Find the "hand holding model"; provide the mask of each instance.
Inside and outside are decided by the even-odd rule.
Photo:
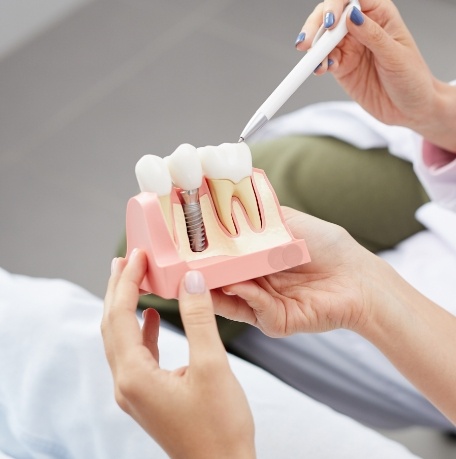
[[[225,287],[220,291],[213,292],[216,313],[228,318],[249,323],[259,328],[269,336],[277,337],[302,332],[324,332],[338,328],[345,328],[356,332],[370,341],[385,354],[399,370],[451,420],[456,422],[456,398],[453,387],[456,376],[456,366],[451,364],[456,343],[456,318],[418,292],[395,272],[385,261],[364,249],[342,228],[294,210],[283,208],[284,215],[291,230],[296,237],[304,237],[314,258],[312,262],[283,272]]]
[[[433,76],[393,2],[382,0],[361,0],[362,13],[355,7],[347,16],[348,33],[345,38],[316,72],[322,74],[329,70],[349,95],[375,117],[386,124],[405,126],[415,131],[431,142],[447,150],[456,152],[456,140],[453,134],[453,129],[456,124],[456,88],[440,81]],[[345,2],[341,0],[327,0],[317,6],[305,23],[296,43],[297,49],[303,51],[309,49],[313,39],[324,18],[325,26],[330,29],[336,25],[341,14]],[[328,68],[328,60],[331,64]]]
[[[259,328],[267,335],[273,337],[280,337],[302,332],[322,332],[339,328],[362,329],[366,322],[370,313],[363,286],[363,278],[366,273],[375,272],[374,266],[378,259],[357,243],[343,228],[289,208],[282,207],[282,212],[287,223],[294,236],[305,239],[310,251],[314,254],[311,263],[297,267],[271,275],[225,287],[220,290],[213,291],[216,313],[231,319],[248,323]]]
[[[145,254],[135,250],[127,261],[121,258],[113,260],[113,272],[106,292],[102,330],[106,353],[113,374],[116,399],[121,408],[134,418],[162,447],[173,458],[255,458],[253,419],[244,392],[231,371],[225,351],[217,330],[210,294],[200,273],[192,270],[186,274],[180,288],[179,306],[189,344],[189,366],[170,371],[160,369],[158,345],[159,316],[155,310],[149,308],[145,313],[145,322],[141,333],[136,315],[139,285],[145,274],[147,264]]]

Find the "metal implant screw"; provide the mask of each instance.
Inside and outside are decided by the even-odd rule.
[[[184,190],[180,192],[182,199],[182,205],[185,218],[190,247],[193,252],[201,252],[205,250],[207,246],[206,236],[203,218],[199,198],[198,188],[194,190]]]

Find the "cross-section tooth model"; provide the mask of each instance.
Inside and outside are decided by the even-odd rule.
[[[138,161],[135,169],[141,193],[129,200],[127,208],[127,258],[135,247],[146,251],[148,262],[148,270],[140,287],[143,292],[156,294],[165,298],[176,298],[182,276],[189,270],[196,269],[202,272],[210,289],[266,275],[311,261],[304,240],[295,239],[284,221],[277,198],[263,171],[253,168],[250,150],[246,143],[226,144],[219,145],[196,148],[188,144],[182,144],[169,156],[163,159],[152,155],[146,155]]]
[[[236,235],[237,233],[232,216],[232,198],[235,197],[239,199],[247,214],[253,227],[257,230],[261,230],[261,218],[252,182],[252,161],[250,149],[244,142],[235,144],[225,143],[219,146],[207,146],[198,149],[204,173],[208,183],[217,213],[222,223],[231,235]]]

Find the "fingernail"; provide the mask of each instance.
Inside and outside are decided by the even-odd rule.
[[[350,20],[356,25],[361,25],[364,23],[364,19],[363,15],[359,9],[355,7],[353,7],[353,8],[350,15]]]
[[[331,59],[328,59],[328,67],[332,66],[334,63],[335,62]]]
[[[134,248],[130,254],[129,259],[129,260],[133,261],[135,257],[136,257],[139,252],[140,251],[136,248]]]
[[[334,15],[332,12],[328,12],[325,14],[324,21],[324,26],[325,28],[329,28],[334,25],[335,19]]]
[[[225,290],[225,289],[222,288],[223,293],[228,296],[235,296],[236,294]]]
[[[114,274],[117,264],[118,260],[118,258],[116,257],[112,259],[111,266],[111,274]]]
[[[295,42],[295,46],[296,46],[304,41],[306,36],[305,32],[300,32]]]
[[[322,63],[321,63],[315,68],[314,72],[315,72],[322,67]]]
[[[145,308],[142,312],[142,317],[145,321],[146,314],[146,310]]]
[[[205,281],[203,275],[198,271],[188,271],[185,275],[184,282],[185,288],[188,293],[193,294],[201,294],[205,292],[206,288]]]

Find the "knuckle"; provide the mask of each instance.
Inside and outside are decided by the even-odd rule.
[[[128,412],[129,410],[130,402],[136,398],[137,392],[137,385],[134,379],[127,375],[117,377],[115,388],[115,399],[117,403],[124,411]]]
[[[100,324],[100,329],[102,336],[106,336],[108,328],[107,321],[107,320],[106,316],[104,316]]]
[[[375,25],[371,27],[370,34],[370,39],[374,42],[378,44],[382,44],[385,40],[385,33],[383,29],[379,26]]]
[[[122,392],[116,389],[115,392],[115,400],[118,405],[124,412],[129,413],[129,404],[126,397],[124,396]]]
[[[191,324],[195,326],[206,326],[213,323],[215,320],[214,315],[209,312],[204,306],[197,304],[192,304],[186,309],[185,314],[186,321]]]

